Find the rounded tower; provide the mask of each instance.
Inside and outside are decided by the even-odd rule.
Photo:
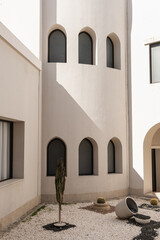
[[[56,161],[61,157],[64,159],[66,167],[66,178],[65,201],[71,201],[92,200],[98,196],[111,197],[126,195],[128,191],[128,165],[127,120],[127,107],[126,50],[127,43],[126,26],[126,0],[82,0],[78,1],[72,0],[42,0],[42,31],[43,39],[42,44],[43,48],[42,53],[43,66],[42,77],[42,188],[42,201],[51,201],[55,199],[55,191],[54,180]]]

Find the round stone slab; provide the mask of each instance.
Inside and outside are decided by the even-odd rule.
[[[62,227],[67,225],[66,224],[65,222],[60,223],[56,222],[58,223],[54,223],[54,226],[58,227]]]
[[[94,206],[99,207],[108,207],[106,208],[110,209],[110,205],[106,202],[107,203],[94,203],[93,202]]]

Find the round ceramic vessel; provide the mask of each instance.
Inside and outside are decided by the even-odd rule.
[[[149,223],[151,218],[146,219],[142,219],[135,217],[135,221],[138,223],[145,224]]]
[[[138,211],[138,207],[136,203],[132,198],[128,197],[127,197],[122,200],[116,205],[115,212],[118,218],[122,219],[126,219],[131,217],[137,213]]]

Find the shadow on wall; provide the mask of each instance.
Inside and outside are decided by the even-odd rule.
[[[60,64],[46,63],[44,67],[43,76],[44,81],[43,82],[43,122],[46,122],[54,131],[56,130],[55,126],[64,128],[69,133],[70,137],[74,136],[74,139],[81,135],[82,139],[81,140],[85,137],[90,137],[94,138],[94,136],[104,136],[104,139],[101,141],[108,139],[107,145],[110,138],[117,137],[122,141],[120,136],[116,135],[115,132],[114,124],[118,123],[116,107],[118,102],[113,102],[113,107],[110,113],[109,117],[110,121],[115,118],[115,121],[112,121],[113,131],[113,135],[104,120],[108,121],[106,117],[101,115],[107,113],[110,105],[98,98],[99,104],[98,106],[97,102],[97,98],[92,94],[92,86],[86,85],[84,79],[82,79],[83,83],[83,88],[80,82],[75,83],[73,80],[66,79],[66,83],[63,82],[62,84],[57,82],[57,71],[56,67],[63,66]],[[74,96],[66,90],[68,85],[73,86],[74,90]],[[68,74],[66,65],[59,70]],[[99,88],[98,93],[107,89],[108,85],[106,85],[102,88]],[[104,104],[103,111],[98,107]],[[105,128],[109,130],[110,136],[105,130]],[[88,80],[90,82],[92,81],[87,74]],[[79,99],[82,105],[78,104]],[[76,80],[76,75],[74,72],[74,76]],[[85,135],[88,131],[88,136]],[[100,127],[102,124],[102,130]],[[95,88],[93,91],[96,91]],[[109,100],[112,101],[112,98]],[[119,133],[121,130],[117,132]],[[73,78],[73,76],[70,77]]]
[[[130,166],[130,178],[135,180],[131,180],[134,181],[134,186],[137,186],[137,188],[132,187],[132,184],[130,184],[129,191],[130,194],[135,195],[143,195],[144,191],[143,193],[143,179],[141,177],[133,167],[133,166],[134,165]]]
[[[94,138],[95,136],[99,136],[99,134],[105,135],[92,121],[81,107],[71,96],[65,89],[63,86],[56,81],[56,65],[51,63],[47,68],[49,73],[47,78],[42,78],[46,80],[43,83],[43,122],[45,122],[44,126],[47,130],[47,126],[51,127],[48,133],[48,134],[53,136],[52,132],[58,132],[58,128],[62,134],[61,128],[65,130],[65,135],[69,135],[75,142],[77,138],[81,141],[85,137],[89,137]]]

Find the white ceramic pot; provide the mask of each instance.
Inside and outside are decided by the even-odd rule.
[[[132,198],[128,197],[127,197],[122,200],[116,205],[115,212],[118,218],[122,219],[126,219],[131,217],[138,212],[138,208],[136,203]]]

